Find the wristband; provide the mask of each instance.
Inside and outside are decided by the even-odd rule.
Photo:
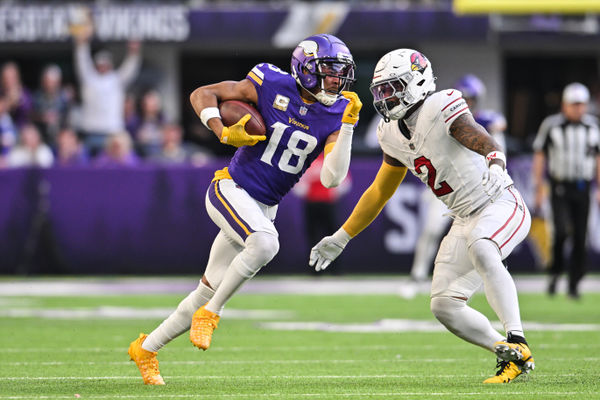
[[[486,155],[486,162],[489,169],[490,165],[490,162],[495,159],[499,159],[503,161],[504,165],[504,168],[506,168],[506,157],[504,153],[500,151],[492,151]]]
[[[206,107],[201,111],[200,116],[201,122],[209,129],[208,121],[213,118],[219,118],[220,120],[221,116],[219,110],[217,107]]]
[[[352,238],[343,228],[339,228],[332,236],[334,238],[340,243],[342,243],[344,247]]]

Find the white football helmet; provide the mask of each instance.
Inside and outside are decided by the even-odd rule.
[[[401,119],[412,106],[426,97],[428,93],[435,91],[435,79],[430,62],[423,54],[416,50],[404,48],[391,51],[382,57],[376,65],[370,89],[374,99],[373,103],[376,110],[386,121]]]

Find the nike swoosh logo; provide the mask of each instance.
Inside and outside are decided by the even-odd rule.
[[[452,92],[447,93],[448,96],[451,96],[453,94],[454,90],[450,91]]]

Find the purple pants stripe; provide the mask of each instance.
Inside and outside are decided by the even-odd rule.
[[[249,234],[254,232],[248,223],[242,219],[231,204],[227,200],[220,190],[219,181],[215,181],[211,183],[209,191],[209,199],[212,205],[218,210],[220,214],[224,216],[228,223],[242,238],[246,238]]]

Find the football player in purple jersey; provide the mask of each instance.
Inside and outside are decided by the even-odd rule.
[[[352,136],[362,105],[356,93],[345,91],[354,80],[355,65],[348,47],[335,36],[323,34],[311,36],[302,41],[292,53],[291,74],[267,63],[258,64],[240,81],[227,81],[200,87],[191,94],[191,103],[203,123],[212,130],[221,142],[238,148],[228,167],[216,172],[206,195],[207,212],[220,230],[213,243],[205,272],[196,290],[190,293],[164,322],[148,335],[142,334],[130,345],[129,354],[140,370],[145,384],[165,384],[158,370],[157,351],[170,341],[190,329],[190,339],[195,346],[204,350],[208,348],[225,304],[244,282],[252,277],[277,254],[279,248],[278,233],[273,223],[280,200],[289,191],[319,154],[324,152],[325,156],[320,175],[321,181],[325,187],[337,186],[345,177],[349,167]],[[246,132],[245,125],[250,118],[249,113],[232,126],[224,127],[217,104],[228,100],[238,100],[254,104],[264,119],[267,131],[265,136],[252,136]]]

